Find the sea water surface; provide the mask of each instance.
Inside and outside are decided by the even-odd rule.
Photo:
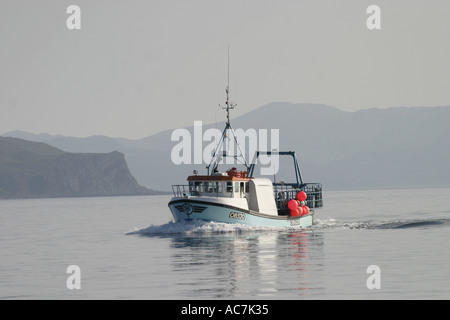
[[[0,200],[0,299],[266,299],[450,299],[450,188],[422,189],[328,191],[324,193],[324,208],[316,210],[314,227],[303,230],[260,228],[202,222],[192,223],[173,223],[167,204],[169,196],[40,199],[20,200]],[[80,289],[68,289],[67,281],[73,274],[66,269],[72,265],[78,265]],[[380,272],[368,273],[368,266],[377,265]],[[368,284],[376,282],[380,288],[369,289]]]

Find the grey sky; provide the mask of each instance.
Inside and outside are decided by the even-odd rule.
[[[70,1],[23,1],[1,0],[0,8],[0,133],[18,129],[36,133],[44,132],[75,136],[100,134],[117,137],[140,138],[163,130],[192,125],[195,119],[208,123],[224,119],[224,113],[217,105],[223,103],[227,74],[227,45],[231,51],[231,91],[238,106],[231,116],[239,115],[274,101],[325,103],[347,111],[373,107],[450,105],[450,1],[378,0],[319,0],[311,1],[289,0],[238,0],[218,1],[214,0]],[[366,28],[367,8],[371,3],[381,7],[381,30],[370,30]],[[81,30],[68,30],[66,9],[72,3],[81,7]]]

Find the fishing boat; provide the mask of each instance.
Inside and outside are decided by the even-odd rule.
[[[227,118],[226,125],[221,137],[213,153],[211,161],[207,167],[207,173],[203,175],[194,170],[193,174],[187,177],[187,184],[177,185],[172,186],[173,195],[168,204],[175,221],[188,221],[197,220],[265,227],[282,227],[303,228],[312,227],[315,209],[323,206],[322,195],[322,185],[318,183],[305,183],[302,178],[297,156],[294,151],[257,151],[251,164],[247,162],[242,151],[239,156],[244,160],[240,163],[244,166],[242,171],[236,167],[226,168],[223,172],[219,171],[219,165],[224,166],[224,157],[236,157],[236,154],[228,154],[222,148],[226,139],[234,138],[235,142],[240,150],[234,130],[231,125],[229,111],[237,105],[229,101],[229,81],[227,82],[225,107]],[[256,165],[260,156],[291,156],[294,163],[294,170],[295,182],[273,181],[265,177],[254,177]]]

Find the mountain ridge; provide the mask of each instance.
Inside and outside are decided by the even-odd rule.
[[[349,112],[325,104],[272,102],[231,120],[233,128],[280,129],[280,150],[295,150],[298,154],[304,180],[322,182],[325,189],[428,187],[450,186],[450,169],[446,163],[450,163],[450,129],[447,123],[450,118],[450,106],[422,107],[393,107],[384,109],[372,108]],[[175,166],[170,159],[171,150],[178,143],[171,141],[170,137],[173,130],[166,130],[159,133],[136,140],[102,137],[104,141],[100,144],[93,141],[100,138],[71,138],[58,136],[51,138],[46,137],[44,142],[67,151],[95,151],[107,152],[118,150],[125,155],[131,171],[140,184],[159,190],[170,190],[170,184],[183,184],[187,175],[194,169],[204,172],[206,164]],[[224,121],[217,124],[203,124],[203,130],[217,126],[223,129]],[[188,126],[187,130],[193,134],[193,126]]]

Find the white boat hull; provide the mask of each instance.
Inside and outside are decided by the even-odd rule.
[[[312,226],[313,222],[313,209],[308,215],[296,217],[288,215],[270,215],[257,212],[244,208],[231,205],[225,202],[215,201],[211,197],[211,200],[199,197],[173,197],[170,201],[168,205],[171,211],[175,221],[194,220],[199,220],[248,225],[254,226],[273,227],[307,228]]]

